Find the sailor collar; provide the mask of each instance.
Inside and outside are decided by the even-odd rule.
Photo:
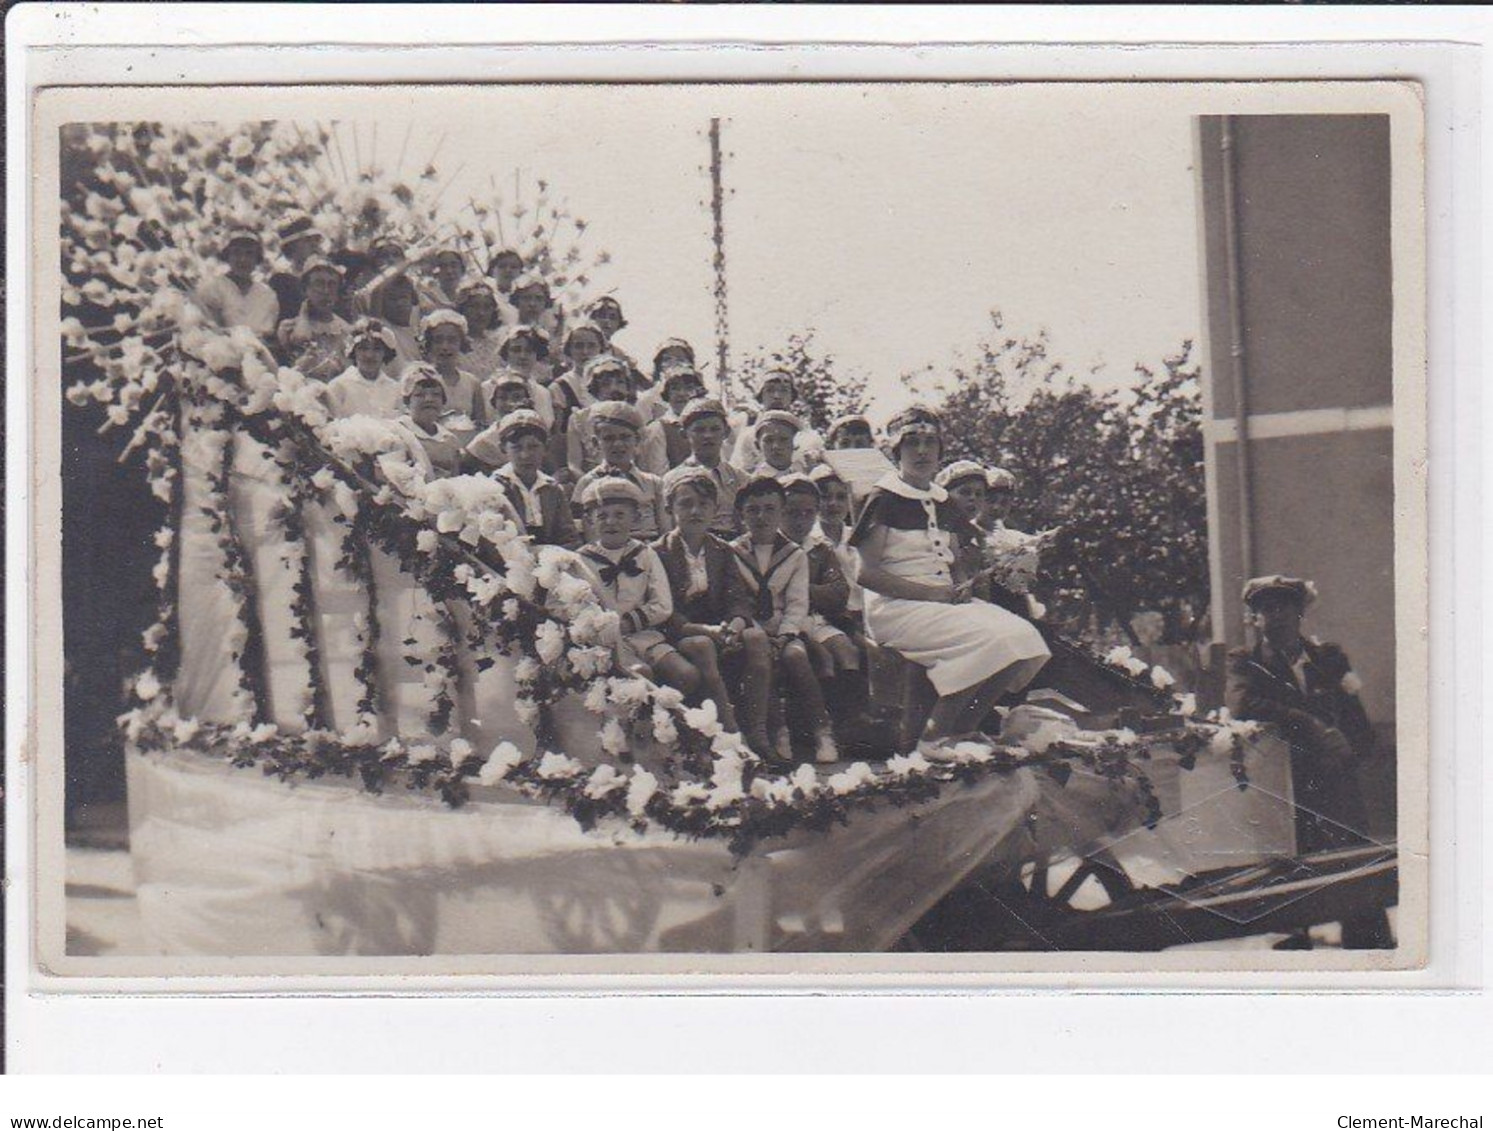
[[[888,471],[873,485],[876,489],[920,502],[929,501],[936,503],[945,502],[949,497],[947,490],[935,483],[926,490],[921,490],[908,483],[896,471]]]

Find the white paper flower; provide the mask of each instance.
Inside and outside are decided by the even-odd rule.
[[[411,765],[418,765],[438,759],[440,755],[439,751],[434,745],[423,743],[409,748],[406,754],[406,762]]]
[[[434,553],[440,544],[438,534],[434,531],[427,529],[423,529],[417,534],[416,541],[417,550],[427,554]]]
[[[629,781],[626,802],[629,813],[636,817],[643,817],[648,803],[658,791],[658,779],[645,769],[639,768],[633,772]]]
[[[1176,697],[1174,713],[1185,716],[1195,716],[1198,710],[1197,699],[1195,693],[1186,693]]]
[[[789,779],[793,787],[808,796],[812,796],[819,789],[819,785],[816,772],[813,765],[807,763],[798,767]]]
[[[666,685],[659,684],[652,691],[653,701],[657,706],[672,710],[680,708],[684,701],[684,694],[677,689]]]
[[[919,752],[915,751],[910,755],[896,755],[888,759],[886,765],[889,772],[895,777],[904,777],[930,770],[932,764]]]
[[[540,659],[547,664],[552,664],[563,654],[565,646],[565,634],[559,624],[553,621],[544,621],[537,627],[535,635],[535,646]]]
[[[614,717],[608,719],[601,731],[601,741],[603,750],[613,756],[619,756],[627,752],[630,744],[625,730],[619,720]]]
[[[503,741],[498,743],[483,765],[477,776],[479,782],[485,785],[494,785],[504,779],[508,773],[523,761],[522,752],[511,742]]]
[[[147,669],[138,676],[135,682],[135,692],[138,697],[147,701],[154,699],[161,692],[161,685],[158,678],[152,669]]]
[[[722,730],[714,700],[705,699],[698,708],[685,708],[682,714],[685,724],[695,731],[711,739]]]
[[[1361,678],[1354,672],[1350,670],[1342,678],[1340,686],[1343,692],[1349,695],[1357,695],[1361,692],[1363,685]]]
[[[1150,675],[1152,684],[1159,690],[1165,690],[1176,683],[1175,678],[1165,669],[1159,665],[1152,667]]]
[[[584,768],[581,763],[565,755],[549,750],[541,758],[536,768],[538,775],[547,779],[569,778],[578,775]]]
[[[671,746],[678,741],[678,732],[671,715],[667,710],[655,709],[652,714],[653,729],[655,739],[660,745]]]
[[[534,658],[525,656],[515,663],[513,672],[514,678],[521,683],[526,683],[537,679],[541,671],[540,665]]]
[[[585,796],[598,800],[617,790],[625,787],[628,780],[609,764],[598,765],[588,779],[584,790]]]
[[[826,782],[827,787],[838,795],[845,795],[862,786],[874,783],[875,775],[866,762],[855,762],[844,770],[830,776]]]

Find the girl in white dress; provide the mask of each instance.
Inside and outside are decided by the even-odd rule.
[[[942,488],[933,483],[941,462],[940,418],[930,409],[915,407],[901,413],[888,425],[889,450],[899,469],[883,477],[869,495],[849,542],[861,556],[858,580],[865,593],[865,618],[870,638],[924,668],[938,696],[917,747],[928,758],[943,756],[947,739],[976,732],[1001,697],[1025,687],[1051,656],[1038,631],[1030,622],[992,604],[972,599],[958,565],[958,537],[968,524]]]

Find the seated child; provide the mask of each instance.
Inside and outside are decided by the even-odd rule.
[[[803,551],[780,532],[785,496],[783,486],[775,477],[763,475],[750,478],[737,493],[735,506],[746,533],[731,543],[738,568],[754,601],[754,623],[765,631],[771,643],[777,668],[786,678],[787,688],[811,734],[799,736],[812,743],[816,762],[835,762],[839,757],[823,695],[803,638],[809,615],[809,562]],[[775,750],[779,762],[793,762],[792,740],[787,730],[780,727]]]
[[[443,419],[449,429],[467,441],[486,421],[486,410],[481,384],[475,375],[458,367],[468,342],[466,320],[454,310],[442,308],[425,315],[421,321],[420,344],[424,358],[439,373],[447,394],[447,404]]]
[[[723,457],[722,448],[728,434],[727,410],[718,399],[705,397],[690,402],[680,415],[680,422],[691,450],[690,456],[681,463],[681,467],[701,468],[709,473],[716,484],[718,492],[717,511],[710,524],[711,532],[729,541],[739,533],[735,509],[735,497],[747,476]]]
[[[549,352],[549,338],[541,328],[527,326],[512,326],[499,332],[497,354],[503,367],[496,372],[516,375],[526,382],[532,406],[544,420],[547,428],[554,429],[555,415],[551,394],[547,386],[552,376],[545,359]],[[495,375],[490,375],[484,384],[490,397]]]
[[[276,336],[282,355],[292,367],[308,377],[328,381],[342,371],[347,354],[347,337],[351,327],[335,312],[343,273],[329,259],[314,255],[306,261],[301,280],[305,299],[298,314],[280,322]]]
[[[503,487],[528,534],[536,544],[575,547],[580,539],[572,516],[567,491],[541,469],[547,449],[548,433],[539,415],[525,407],[505,414],[497,423],[473,440],[467,451],[488,464],[494,462],[494,448],[506,458],[492,475]]]
[[[803,471],[802,461],[794,453],[795,440],[802,428],[802,423],[794,413],[780,410],[770,410],[760,415],[755,428],[758,449],[762,457],[761,462],[751,469],[749,474],[782,476]]]
[[[579,476],[594,467],[602,457],[594,430],[593,407],[599,401],[635,403],[635,392],[628,367],[624,363],[609,355],[601,355],[589,361],[581,375],[590,404],[571,413],[567,435],[567,464],[574,475]]]
[[[663,478],[665,495],[675,529],[654,544],[668,576],[675,609],[667,630],[679,649],[701,673],[704,694],[715,701],[721,723],[729,731],[742,731],[752,749],[764,757],[771,754],[766,725],[771,663],[768,639],[764,631],[752,624],[753,602],[736,567],[732,548],[707,530],[716,508],[717,490],[713,477],[703,468],[676,468]],[[740,690],[739,703],[730,695],[721,669],[731,671]]]
[[[589,525],[596,536],[579,550],[581,565],[604,607],[622,615],[614,644],[619,665],[628,671],[650,676],[689,695],[699,689],[700,673],[669,642],[662,630],[673,613],[671,590],[662,563],[653,548],[631,536],[643,496],[636,485],[624,479],[599,478],[586,486],[584,505]]]
[[[988,569],[991,563],[983,533],[984,527],[981,521],[988,514],[987,501],[988,481],[987,470],[980,464],[970,460],[956,460],[942,468],[934,478],[934,483],[946,491],[968,524],[959,538],[959,561],[963,578],[974,579],[971,591],[977,599],[990,600]]]
[[[661,476],[690,456],[689,441],[685,435],[679,415],[690,402],[705,395],[705,386],[702,378],[692,366],[677,365],[665,371],[662,381],[661,394],[666,406],[664,413],[646,424],[642,437],[638,462],[646,470]]]
[[[792,474],[781,479],[785,493],[782,533],[805,552],[809,560],[809,613],[804,631],[822,678],[829,679],[845,673],[858,673],[861,666],[859,651],[846,633],[836,622],[844,618],[848,603],[850,585],[841,568],[834,547],[818,527],[820,496],[818,487],[807,475]]]
[[[396,420],[414,441],[410,446],[411,454],[426,479],[452,476],[462,473],[463,442],[442,423],[447,404],[447,386],[438,371],[427,363],[418,363],[407,368],[401,380],[402,398],[407,411]]]
[[[349,338],[349,348],[352,364],[329,382],[326,390],[328,406],[333,417],[342,418],[357,414],[392,419],[400,414],[402,407],[401,384],[386,372],[386,367],[395,361],[397,354],[396,342],[391,331],[376,320],[362,319],[352,326]]]
[[[593,426],[601,457],[598,464],[578,479],[572,498],[573,509],[584,512],[584,491],[593,483],[602,478],[619,478],[631,482],[640,491],[634,535],[651,542],[667,529],[667,515],[660,478],[639,469],[633,464],[643,422],[636,406],[620,401],[601,401],[586,410]]]

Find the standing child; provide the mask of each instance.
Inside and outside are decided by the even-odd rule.
[[[343,276],[341,270],[325,257],[313,256],[306,261],[301,281],[305,298],[298,316],[281,321],[277,333],[277,340],[290,365],[308,377],[328,381],[344,369],[350,325],[335,312]]]
[[[502,367],[499,372],[517,375],[525,381],[533,407],[545,419],[546,427],[553,430],[555,422],[553,400],[548,387],[551,374],[545,359],[549,356],[549,338],[542,328],[520,325],[505,328],[498,335],[498,357]],[[488,392],[490,397],[492,389],[489,377]]]
[[[355,415],[364,415],[392,419],[401,413],[402,394],[399,382],[387,372],[387,367],[395,360],[397,352],[394,337],[387,327],[374,320],[362,318],[352,326],[349,336],[351,366],[327,384],[327,399],[332,415],[339,418]]]
[[[623,479],[633,484],[639,491],[635,535],[651,542],[667,529],[667,515],[660,478],[636,468],[634,461],[642,426],[641,415],[635,406],[621,401],[600,401],[588,410],[600,452],[600,463],[578,479],[573,496],[573,508],[584,510],[585,489],[600,479]]]
[[[689,457],[690,447],[679,415],[690,402],[705,395],[704,381],[692,366],[676,365],[664,371],[661,393],[667,407],[663,414],[646,423],[641,443],[639,465],[654,474],[663,475]]]
[[[574,523],[567,494],[559,484],[541,469],[547,448],[548,434],[538,413],[521,408],[506,415],[486,433],[474,440],[471,451],[490,433],[507,459],[492,475],[502,485],[530,538],[538,545],[556,545],[574,549],[580,539]]]
[[[423,360],[420,344],[420,329],[416,288],[411,280],[406,274],[397,274],[370,290],[367,304],[372,316],[381,320],[391,331],[396,341],[397,357],[391,368],[391,374],[400,377],[407,366]]]
[[[542,328],[550,341],[563,338],[564,322],[562,314],[555,308],[548,284],[540,276],[527,274],[516,278],[508,297],[516,313],[516,325]]]
[[[781,410],[770,410],[759,415],[755,428],[757,446],[762,460],[748,472],[753,475],[771,475],[781,477],[803,470],[802,461],[794,455],[795,439],[802,431],[802,423],[794,413]]]
[[[458,302],[458,293],[467,268],[461,253],[451,248],[442,248],[428,256],[429,276],[421,288],[421,302],[427,313],[442,309],[454,309]]]
[[[699,468],[708,472],[716,484],[718,493],[716,514],[710,524],[711,532],[730,541],[740,532],[735,509],[735,497],[747,476],[723,457],[722,451],[728,432],[728,419],[725,407],[717,398],[702,397],[690,402],[681,414],[680,422],[692,452],[680,466]]]
[[[744,731],[748,744],[761,755],[771,754],[765,723],[772,661],[766,632],[752,624],[753,602],[735,565],[732,548],[707,531],[717,503],[716,483],[702,468],[676,468],[665,477],[663,489],[675,529],[654,544],[668,576],[675,609],[667,629],[682,654],[701,672],[704,694],[716,702],[720,722],[729,732]],[[740,695],[730,694],[723,671],[733,673]]]
[[[756,426],[761,413],[775,410],[790,411],[797,395],[793,376],[784,370],[773,370],[764,375],[755,392],[757,407],[749,408],[731,423],[735,438],[732,450],[728,458],[737,466],[743,468],[755,468],[761,461],[761,454],[757,445]]]
[[[556,432],[563,433],[567,431],[573,414],[591,403],[593,399],[586,389],[583,374],[588,364],[595,358],[606,352],[606,338],[600,328],[590,323],[583,322],[571,329],[563,343],[564,367],[549,387],[554,407]]]
[[[845,414],[832,421],[827,430],[825,441],[827,447],[832,450],[844,450],[867,449],[874,447],[874,439],[870,422],[865,416],[858,414]]]
[[[288,314],[299,310],[304,299],[300,276],[309,257],[321,251],[323,240],[321,233],[315,229],[312,217],[301,209],[291,209],[278,224],[276,229],[281,254],[288,269],[275,272],[270,278],[269,285],[276,295],[279,310]]]
[[[517,312],[513,307],[510,300],[515,281],[523,275],[525,264],[521,254],[510,248],[504,248],[495,253],[489,262],[486,275],[493,280],[498,295],[501,321],[504,326],[517,323]]]
[[[486,381],[501,367],[500,346],[500,320],[499,301],[493,282],[481,277],[464,282],[457,293],[457,310],[466,319],[468,343],[465,360],[466,367],[476,375],[480,381]]]
[[[602,457],[594,427],[594,409],[597,402],[610,401],[635,404],[635,394],[630,371],[624,363],[608,354],[591,359],[582,375],[590,404],[571,413],[567,437],[566,461],[573,475],[580,476],[597,464]]]
[[[839,756],[826,706],[803,638],[809,617],[809,562],[803,551],[783,535],[780,528],[786,498],[782,484],[773,476],[753,476],[738,491],[735,502],[739,520],[746,533],[732,543],[737,567],[754,601],[754,622],[768,635],[779,671],[783,673],[801,719],[811,733],[799,736],[812,745],[816,762],[836,762]],[[779,728],[775,752],[780,762],[793,762],[793,742],[787,728]]]
[[[421,318],[420,344],[424,358],[439,372],[447,394],[447,403],[444,418],[447,427],[468,440],[486,420],[486,412],[481,384],[475,375],[459,367],[467,342],[467,325],[462,315],[451,309],[437,309]]]
[[[662,630],[674,611],[668,579],[656,551],[633,536],[643,495],[635,484],[625,479],[600,478],[586,485],[584,503],[588,525],[594,532],[594,539],[579,550],[581,565],[604,607],[621,615],[615,642],[618,664],[625,669],[653,678],[690,695],[700,687],[700,672],[671,645]]]
[[[407,368],[400,382],[406,411],[397,421],[413,442],[409,445],[411,453],[425,478],[442,478],[460,474],[462,466],[463,442],[441,422],[447,407],[447,387],[439,372],[430,364],[418,363]]]
[[[589,320],[600,328],[606,336],[607,351],[629,369],[635,392],[641,392],[651,387],[651,381],[639,368],[633,358],[621,349],[615,341],[615,335],[628,324],[618,300],[610,296],[604,296],[591,305],[586,313]]]
[[[258,233],[250,229],[239,227],[230,230],[221,250],[221,257],[227,263],[228,273],[205,280],[194,294],[195,301],[216,324],[226,329],[238,326],[246,326],[267,340],[274,334],[281,311],[274,289],[254,277],[263,259],[263,245]]]

